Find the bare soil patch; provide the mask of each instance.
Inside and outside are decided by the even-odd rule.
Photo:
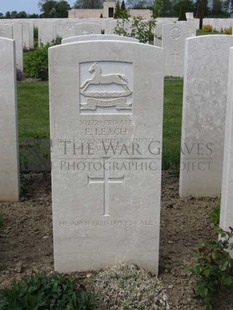
[[[195,199],[191,197],[186,199],[180,199],[178,193],[178,178],[168,171],[164,171],[163,175],[162,192],[160,250],[160,272],[159,277],[163,283],[166,289],[171,309],[188,310],[204,310],[205,306],[194,295],[192,289],[193,277],[185,270],[185,266],[192,260],[192,250],[197,247],[201,242],[217,238],[209,218],[212,209],[220,203],[219,198],[203,198]],[[0,203],[0,211],[4,214],[5,220],[5,227],[0,233],[0,288],[9,286],[12,281],[21,279],[24,275],[29,275],[33,272],[53,272],[53,266],[52,214],[51,207],[51,187],[49,174],[27,174],[22,177],[23,189],[22,196],[19,202],[11,203]],[[233,294],[223,295],[216,307],[219,310],[233,310]],[[88,273],[88,286],[91,286],[91,273]],[[78,275],[85,279],[86,275],[82,273]]]

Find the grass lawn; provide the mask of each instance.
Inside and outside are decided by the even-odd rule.
[[[26,140],[35,139],[33,138],[40,139],[49,138],[49,110],[48,87],[48,82],[18,82],[18,104],[19,126],[19,140],[21,144]],[[168,169],[169,167],[173,167],[177,168],[179,165],[181,125],[182,103],[183,80],[179,79],[165,79],[165,93],[164,108],[163,149],[163,169]]]
[[[19,82],[17,92],[18,90],[18,105],[19,127],[19,139],[21,143],[27,138],[49,138],[49,109],[48,86],[48,82]]]
[[[167,169],[171,167],[178,168],[180,160],[180,151],[181,129],[182,107],[183,85],[183,79],[165,79],[164,100],[164,114],[163,137],[163,169]]]

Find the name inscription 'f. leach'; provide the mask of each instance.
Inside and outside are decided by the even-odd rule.
[[[124,74],[117,73],[111,74],[102,74],[102,70],[100,66],[97,62],[94,62],[89,69],[89,71],[92,75],[91,79],[87,79],[80,87],[80,92],[83,96],[87,97],[87,103],[80,103],[81,107],[81,110],[95,110],[99,107],[114,107],[118,110],[132,110],[132,103],[127,101],[126,97],[132,94],[132,90],[129,89],[128,85],[128,81]],[[112,90],[113,91],[104,90],[94,91],[88,90],[89,87],[95,85],[108,85],[110,84],[122,86],[122,90],[118,91]]]

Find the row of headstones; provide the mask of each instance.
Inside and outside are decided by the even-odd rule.
[[[74,18],[76,19],[46,19],[24,20],[21,19],[7,20],[4,19],[0,20],[0,34],[8,33],[4,29],[5,25],[17,25],[21,24],[23,28],[23,45],[25,49],[29,49],[34,47],[34,39],[33,35],[34,27],[38,28],[38,43],[46,44],[54,41],[57,37],[66,38],[79,35],[92,34],[102,34],[100,33],[112,34],[117,24],[117,20],[108,18],[102,19],[92,18],[80,19]],[[127,28],[131,27],[130,26],[130,22],[126,22]],[[6,35],[0,35],[1,37]]]
[[[100,33],[104,30],[106,34],[112,34],[117,23],[117,21],[111,18],[98,19],[96,18],[87,18],[83,19],[73,18],[65,19],[1,19],[0,24],[22,24],[23,30],[23,44],[24,48],[33,48],[34,44],[33,40],[33,27],[37,27],[39,31],[39,41],[45,44],[54,40],[58,36],[65,38],[82,34]],[[221,29],[228,28],[233,25],[233,19],[211,19],[205,18],[203,22],[205,24],[209,24],[213,26],[213,29],[220,31]],[[155,32],[157,36],[162,36],[162,24],[176,22],[178,18],[157,18],[156,21],[157,23]],[[197,30],[199,25],[199,20],[191,18],[187,20],[195,25]],[[160,40],[156,40],[156,45],[161,44]]]
[[[101,268],[121,261],[132,262],[150,269],[154,272],[158,272],[159,234],[160,226],[159,222],[161,187],[161,160],[164,68],[163,63],[163,49],[143,44],[126,38],[118,37],[113,40],[101,40],[92,36],[75,38],[65,41],[62,45],[50,48],[49,56],[50,76],[50,121],[52,145],[52,177],[55,268],[59,271],[87,270]],[[233,65],[233,48],[231,49],[229,62],[229,51],[233,44],[233,36],[208,36],[186,39],[181,155],[180,186],[180,196],[218,196],[222,191],[221,224],[224,229],[233,224],[233,214],[231,204],[233,147],[232,143]],[[14,41],[0,38],[0,85],[1,89],[0,124],[1,157],[0,164],[0,200],[15,200],[19,197],[16,112]],[[222,176],[223,162],[225,171]]]
[[[184,67],[184,59],[185,41],[187,38],[196,36],[196,26],[194,22],[187,22],[187,21],[171,23],[164,21],[157,24],[155,30],[154,44],[164,48],[165,66],[165,76],[183,77]]]
[[[13,39],[15,40],[16,48],[16,68],[22,71],[23,73],[23,28],[22,24],[18,24],[14,23],[13,25],[9,25],[3,24],[0,25],[0,38],[6,38]]]
[[[5,35],[10,32],[9,31],[8,29],[5,29],[5,25],[10,25],[13,27],[13,31],[15,27],[21,27],[21,26],[18,25],[22,25],[22,38],[23,43],[22,43],[24,50],[34,48],[34,23],[32,20],[22,19],[0,19],[0,36],[3,37],[9,37]],[[14,36],[14,33],[13,35],[13,39],[17,40],[17,37]]]
[[[174,76],[183,76],[184,54],[184,48],[185,38],[196,35],[195,23],[189,22],[177,22],[177,23],[164,24],[162,33],[163,41],[162,45],[165,50],[165,75]],[[56,36],[59,36],[63,38],[70,37],[77,35],[94,34],[100,34],[103,29],[100,23],[94,21],[90,22],[86,20],[81,23],[57,20],[53,21],[49,20],[40,25],[39,32],[39,41],[46,43],[55,40]],[[34,43],[33,36],[33,22],[23,22],[20,24],[16,22],[12,22],[12,25],[1,23],[0,30],[0,37],[15,38],[17,47],[16,52],[16,64],[17,68],[23,71],[23,48],[32,48]],[[108,21],[108,31],[105,33],[112,33],[115,29],[109,25],[116,26],[116,21],[105,19]],[[158,27],[162,24],[158,24],[156,28],[158,34]],[[130,23],[126,26],[130,27]]]
[[[117,21],[112,19],[83,19],[82,21],[77,19],[46,19],[42,21],[39,19],[32,21],[21,21],[15,20],[9,21],[4,20],[0,21],[0,37],[15,38],[17,45],[17,60],[16,62],[17,68],[23,71],[23,57],[22,48],[31,48],[34,46],[33,29],[33,25],[38,26],[39,34],[38,42],[45,43],[49,43],[56,39],[57,36],[64,38],[80,35],[91,34],[99,34],[104,31],[107,34],[112,34],[117,23]],[[196,30],[198,27],[198,19],[193,19],[188,22],[181,22],[171,23],[171,18],[169,19],[158,19],[155,31],[155,37],[154,44],[157,46],[162,46],[165,51],[165,75],[167,76],[182,77],[184,68],[184,53],[185,39],[196,35]],[[126,30],[130,28],[130,22],[125,24]],[[10,21],[13,25],[9,25]]]

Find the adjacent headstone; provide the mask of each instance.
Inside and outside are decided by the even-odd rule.
[[[61,20],[62,21],[58,20],[55,24],[56,30],[56,36],[63,38],[63,39],[66,38],[70,37],[75,36],[75,24],[74,22],[70,22]]]
[[[171,21],[169,20],[163,20],[158,22],[157,21],[154,31],[154,45],[160,47],[162,46],[162,26],[166,24],[171,24]]]
[[[106,20],[105,18],[106,22],[104,30],[105,28],[105,34],[114,34],[116,26],[117,26],[118,21],[115,19],[108,19]]]
[[[233,208],[232,204],[233,198],[233,47],[230,50],[228,84],[228,93],[226,113],[225,139],[224,150],[223,175],[222,181],[221,204],[220,223],[220,227],[225,230],[229,230],[229,227],[233,227]],[[232,253],[233,256],[233,250]]]
[[[80,23],[76,24],[75,28],[75,32],[76,36],[80,35],[97,34],[101,34],[101,27],[100,23],[89,22],[83,22],[85,23]]]
[[[225,35],[212,35],[186,39],[185,64],[183,106],[182,132],[181,149],[180,186],[180,196],[207,196],[211,197],[219,195],[221,191],[223,156],[226,107],[229,57],[229,49],[233,44],[233,37]]]
[[[14,23],[13,26],[13,37],[15,41],[16,47],[16,68],[22,71],[23,71],[23,28],[22,24],[18,24]]]
[[[16,93],[16,82],[15,59],[15,43],[13,40],[5,38],[0,38],[0,142],[1,146],[0,159],[0,201],[17,201],[19,198],[19,179],[18,156],[17,127],[17,116]]]
[[[62,272],[92,270],[110,266],[122,261],[143,266],[156,273],[158,269],[161,181],[161,151],[163,103],[163,50],[152,46],[132,42],[106,41],[86,41],[62,45],[50,48],[49,53],[50,79],[50,104],[52,151],[52,185],[55,270]]]
[[[34,48],[34,35],[33,22],[31,21],[27,21],[23,20],[22,24],[23,30],[23,48],[26,49]]]
[[[97,35],[99,34],[95,34],[91,35],[86,35],[76,36],[68,38],[66,38],[62,40],[62,44],[72,43],[74,42],[85,41],[102,40],[114,40],[127,41],[138,42],[138,40],[134,38],[130,37],[114,35],[107,35],[103,34]]]
[[[162,24],[162,47],[164,48],[165,58],[165,76],[183,77],[184,71],[184,57],[185,39],[191,36],[194,36],[196,31],[195,24],[187,22],[176,22],[178,23],[166,24]]]
[[[55,24],[55,20],[53,21],[49,20],[47,21],[43,21],[42,23],[38,23],[38,42],[40,46],[41,42],[43,44],[51,43],[52,41],[56,39],[56,32],[55,28],[56,28]]]
[[[5,25],[1,23],[0,26],[0,37],[3,37],[11,39],[13,38],[13,29],[12,25]]]

